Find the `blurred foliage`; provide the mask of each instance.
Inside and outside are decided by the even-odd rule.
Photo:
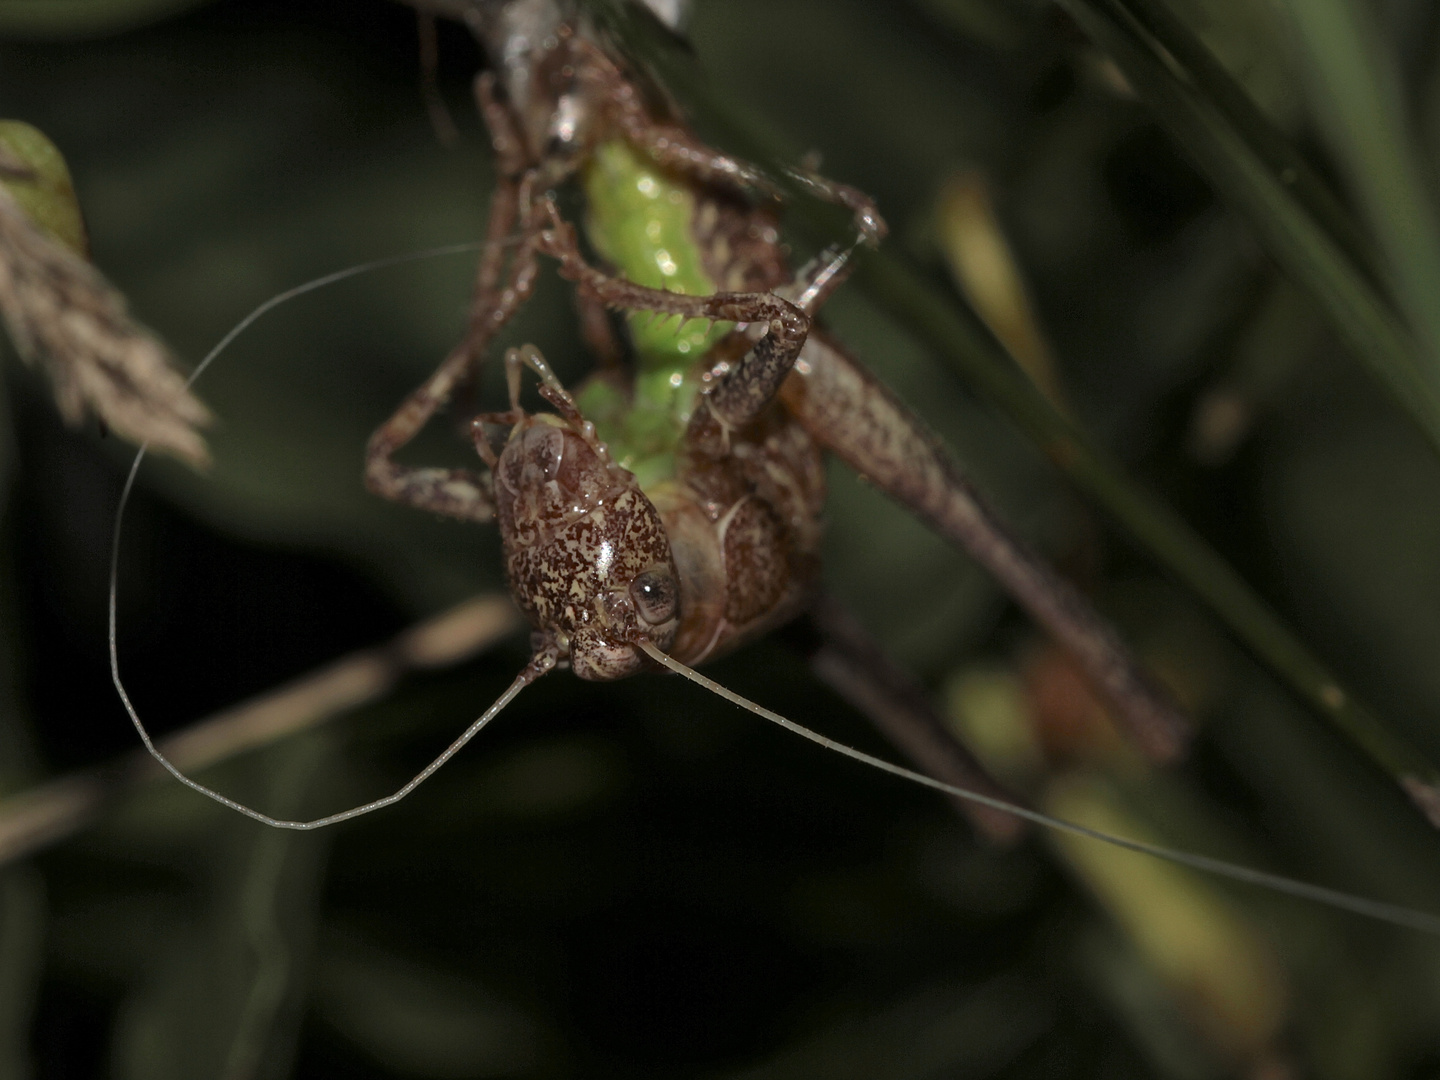
[[[50,237],[60,241],[74,253],[83,257],[88,253],[83,219],[66,163],[58,148],[39,131],[30,125],[16,121],[0,121],[0,149],[6,152],[9,163],[30,172],[6,173],[0,183],[13,197],[23,212]]]
[[[593,687],[561,674],[541,681],[414,799],[324,835],[274,834],[166,783],[132,800],[103,826],[0,874],[0,1075],[22,1077],[1226,1076],[1423,1077],[1440,1067],[1440,951],[1431,941],[1295,902],[1097,855],[1075,872],[1040,839],[1001,851],[976,842],[943,801],[824,757],[667,678]],[[1439,759],[1440,465],[1428,440],[1347,354],[1362,350],[1266,232],[1265,208],[1215,178],[1213,143],[1190,143],[1058,6],[994,0],[697,0],[690,36],[715,95],[875,197],[928,286],[953,292],[935,208],[956,175],[983,175],[1074,417],[1216,546],[1346,682],[1434,760]],[[68,157],[95,255],[144,321],[193,362],[241,315],[275,292],[352,262],[479,236],[493,169],[467,88],[479,57],[461,29],[440,27],[440,88],[463,133],[457,149],[443,149],[426,119],[411,11],[379,0],[228,0],[176,15],[181,3],[0,1],[0,112],[42,128]],[[1398,794],[1076,498],[1037,450],[855,287],[826,307],[830,326],[941,433],[1009,516],[1100,598],[1205,723],[1191,762],[1173,774],[1147,774],[1114,747],[1092,707],[980,573],[855,478],[832,471],[826,579],[896,656],[953,702],[958,724],[1034,794],[1095,794],[1094,812],[1182,845],[1420,907],[1440,894],[1436,837]],[[384,270],[308,296],[256,325],[204,379],[216,415],[210,475],[147,464],[125,541],[120,650],[141,713],[167,731],[500,582],[497,538],[367,497],[358,478],[366,435],[443,354],[463,325],[472,264],[454,257]],[[0,557],[0,783],[6,791],[132,748],[103,665],[108,526],[127,456],[115,440],[62,428],[37,377],[6,362]],[[1068,12],[1170,11],[1230,74],[1187,84],[1186,109],[1252,139],[1261,121],[1295,140],[1311,189],[1276,188],[1345,276],[1402,329],[1407,270],[1368,211],[1370,158],[1346,152],[1293,27],[1250,0],[1073,0]],[[206,780],[276,813],[320,813],[394,787],[500,692],[526,655],[519,639],[460,670],[407,680],[390,698],[333,726],[212,769]],[[1349,1],[1392,88],[1416,197],[1432,202],[1440,10],[1423,0]],[[878,738],[813,679],[783,633],[713,667],[713,676],[789,715],[883,754]],[[549,274],[506,341],[534,340],[571,383],[588,369],[566,288]],[[441,422],[410,459],[462,462],[467,447]],[[472,407],[503,400],[494,365]],[[1259,149],[1257,184],[1287,167]]]

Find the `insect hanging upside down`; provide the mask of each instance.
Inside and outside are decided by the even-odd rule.
[[[959,800],[984,831],[1003,839],[1028,822],[1428,933],[1440,934],[1437,916],[1097,828],[1034,810],[1003,791],[952,737],[916,688],[818,588],[825,452],[835,455],[981,564],[1072,655],[1143,751],[1162,761],[1183,751],[1188,725],[1090,604],[1014,537],[967,483],[949,454],[910,411],[814,323],[815,313],[843,280],[855,247],[880,241],[886,229],[868,197],[801,171],[790,178],[852,213],[858,240],[791,272],[775,223],[775,186],[761,170],[703,146],[656,95],[646,95],[574,0],[411,0],[416,6],[465,19],[486,47],[493,67],[477,79],[477,95],[501,165],[467,334],[432,376],[370,437],[366,483],[387,498],[459,519],[499,524],[513,597],[534,626],[532,658],[503,694],[432,762],[388,796],[313,820],[273,818],[191,778],[153,740],[121,681],[116,625],[120,538],[126,504],[146,449],[138,450],[117,507],[108,597],[111,679],[145,748],[179,783],[256,821],[282,830],[316,830],[397,803],[435,773],[537,677],[566,664],[584,679],[613,680],[650,668],[666,668],[830,751]],[[486,471],[406,467],[392,458],[474,376],[488,346],[531,295],[543,256],[576,285],[585,336],[603,363],[572,396],[533,347],[507,350],[510,409],[477,417],[470,430]],[[922,765],[920,773],[830,739],[730,691],[687,666],[702,663],[805,612],[825,641],[811,666]],[[273,296],[240,322],[195,369],[192,383],[240,332],[278,304],[342,278],[419,256],[402,256],[339,271]],[[556,190],[574,180],[584,189],[588,246],[609,269],[597,269],[557,206]],[[528,370],[553,412],[529,412],[520,405],[521,381]],[[606,309],[628,311],[631,362],[625,366]]]
[[[854,215],[857,245],[827,251],[793,275],[776,227],[776,189],[761,170],[699,143],[669,105],[643,90],[578,5],[560,0],[424,0],[417,6],[466,20],[493,63],[476,81],[476,95],[498,158],[499,176],[467,334],[431,378],[371,437],[366,482],[377,494],[446,516],[499,524],[513,597],[534,626],[534,656],[512,691],[559,665],[586,679],[617,679],[653,666],[660,654],[686,665],[700,664],[802,613],[818,595],[824,451],[834,454],[983,564],[1033,617],[1074,654],[1146,753],[1163,761],[1182,751],[1188,727],[1115,633],[1079,594],[1013,537],[968,484],[947,452],[901,402],[814,324],[814,314],[843,279],[853,246],[878,243],[886,229],[868,196],[803,171],[793,178]],[[476,371],[489,344],[533,292],[542,256],[576,286],[586,337],[606,364],[572,396],[531,347],[506,354],[511,409],[477,418],[473,440],[489,472],[403,467],[392,458]],[[606,268],[598,269],[557,207],[556,189],[573,180],[584,190],[587,243]],[[556,412],[529,413],[520,406],[521,375],[528,368],[540,377],[540,393]],[[632,361],[623,368],[606,309],[628,312]]]

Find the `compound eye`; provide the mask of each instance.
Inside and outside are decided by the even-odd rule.
[[[630,585],[630,596],[641,619],[649,625],[656,626],[671,620],[675,615],[677,607],[677,593],[674,579],[667,570],[647,570],[636,577]]]

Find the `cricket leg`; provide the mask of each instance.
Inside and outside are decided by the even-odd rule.
[[[767,175],[757,166],[718,151],[701,142],[683,126],[655,121],[636,87],[594,43],[577,39],[571,45],[577,79],[588,86],[596,99],[606,102],[608,117],[630,144],[647,155],[658,165],[704,184],[720,184],[741,194],[754,191],[778,198],[780,193]],[[805,169],[787,169],[787,176],[819,198],[850,210],[863,237],[872,245],[879,242],[888,230],[872,199],[858,189],[834,182]]]
[[[600,371],[615,371],[623,366],[624,348],[610,321],[610,315],[605,305],[589,294],[577,291],[575,301],[579,318],[581,336],[589,351],[596,359]]]
[[[560,262],[560,273],[607,307],[625,310],[652,311],[664,316],[737,322],[766,327],[766,331],[706,393],[695,417],[705,414],[722,430],[732,430],[753,421],[772,399],[793,366],[808,333],[811,319],[792,302],[768,292],[746,293],[718,293],[706,296],[693,296],[638,285],[623,278],[608,275],[588,264],[580,253],[572,225],[563,220],[551,202],[546,209],[551,225],[541,233],[540,250]]]
[[[491,521],[494,510],[489,477],[467,469],[408,468],[391,460],[394,453],[407,444],[450,398],[459,384],[469,376],[484,348],[532,294],[537,268],[533,245],[526,245],[518,252],[508,286],[489,297],[481,297],[465,339],[448,356],[432,376],[408,397],[394,415],[376,430],[367,446],[365,476],[367,487],[375,493],[401,503],[459,519],[480,522]]]
[[[777,198],[781,195],[775,185],[758,167],[712,149],[682,127],[654,123],[643,111],[627,108],[618,111],[621,129],[629,142],[663,168],[688,176],[703,184],[721,183],[741,191],[758,191]],[[858,189],[802,169],[788,168],[784,171],[791,181],[823,201],[843,207],[851,212],[858,231],[868,245],[876,246],[888,232],[888,227],[871,197]]]
[[[394,501],[457,519],[484,523],[493,519],[494,509],[490,477],[470,470],[403,466],[391,460],[394,453],[408,443],[452,394],[471,366],[471,353],[464,342],[449,355],[433,375],[407,398],[398,410],[372,434],[366,449],[365,480],[368,490]]]
[[[963,745],[956,740],[921,688],[885,655],[849,612],[832,597],[822,594],[809,609],[808,622],[819,633],[819,644],[808,650],[810,666],[817,676],[866,717],[920,769],[935,779],[1010,802],[1024,802],[992,779]],[[1024,822],[1013,816],[975,803],[954,799],[954,806],[991,840],[1002,843],[1013,842],[1024,831]]]
[[[828,337],[812,333],[796,367],[796,377],[787,381],[779,394],[782,402],[814,439],[979,562],[1039,624],[1072,653],[1140,748],[1155,761],[1171,760],[1183,753],[1190,725],[1164,693],[1147,676],[1138,659],[1109,624],[1077,590],[1018,539],[963,476],[957,463],[922,423],[894,395]]]
[[[393,454],[411,441],[437,411],[474,380],[488,344],[530,297],[538,270],[535,247],[538,224],[533,194],[534,176],[525,170],[522,144],[506,109],[495,100],[493,74],[486,72],[477,78],[475,88],[478,106],[490,132],[499,168],[499,178],[490,206],[485,247],[479,264],[466,334],[437,369],[372,436],[366,450],[365,483],[372,492],[401,503],[462,520],[489,522],[494,511],[489,478],[472,470],[405,467],[393,461]]]

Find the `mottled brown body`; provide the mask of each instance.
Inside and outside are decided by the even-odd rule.
[[[830,250],[792,281],[769,202],[777,190],[758,169],[701,144],[665,106],[643,95],[570,0],[452,1],[491,53],[493,71],[479,77],[476,89],[501,165],[469,333],[442,365],[371,438],[366,481],[380,495],[471,521],[500,520],[514,597],[537,627],[537,656],[568,663],[586,679],[618,678],[646,666],[637,646],[643,639],[690,663],[705,661],[798,613],[814,593],[824,488],[820,450],[833,452],[984,564],[1034,617],[1070,649],[1154,757],[1172,757],[1183,749],[1187,725],[1103,619],[999,521],[916,417],[835,345],[811,335],[813,315],[843,277],[848,255]],[[476,369],[487,345],[530,296],[541,256],[553,258],[585,304],[587,335],[605,356],[619,353],[600,308],[738,325],[738,329],[696,360],[705,383],[675,447],[673,468],[651,469],[648,492],[619,467],[534,350],[511,367],[511,438],[499,459],[480,441],[493,473],[404,467],[391,458]],[[696,201],[689,231],[717,291],[701,296],[651,287],[590,264],[554,198],[556,185],[575,174],[606,140],[622,140]],[[789,178],[853,212],[858,238],[877,243],[886,229],[867,196],[801,170]],[[518,406],[519,368],[540,372],[543,392],[560,416],[528,416]],[[687,377],[682,367],[666,378],[678,389]],[[671,255],[658,247],[648,255],[659,262]]]
[[[818,580],[821,519],[825,494],[823,458],[815,443],[784,409],[775,404],[743,429],[729,433],[729,455],[711,453],[706,433],[691,426],[677,479],[659,486],[652,494],[668,533],[680,577],[682,622],[671,654],[688,664],[699,664],[764,633],[799,613],[812,596]]]
[[[622,679],[647,665],[632,645],[640,634],[685,663],[697,664],[730,650],[800,613],[814,592],[819,570],[820,515],[825,495],[823,463],[818,447],[783,409],[777,408],[734,437],[729,459],[690,455],[677,478],[644,493],[628,472],[613,464],[560,418],[543,413],[522,419],[500,457],[494,478],[497,514],[513,596],[544,642],[583,679]],[[632,586],[647,576],[676,583],[674,615],[651,622],[637,608]]]
[[[547,397],[561,406],[561,414],[512,412],[486,418],[514,425],[493,467],[494,500],[513,597],[537,631],[536,652],[549,652],[585,679],[606,680],[625,677],[649,664],[633,645],[642,636],[686,663],[701,663],[768,631],[802,611],[817,586],[825,486],[822,450],[781,405],[772,403],[757,420],[736,431],[724,430],[708,411],[699,410],[686,436],[675,476],[643,492],[632,474],[619,467],[563,391],[547,386]],[[542,364],[537,354],[513,354],[508,363]]]
[[[818,588],[825,482],[822,450],[773,395],[808,330],[809,320],[772,292],[792,279],[771,208],[751,202],[711,178],[690,180],[696,203],[690,232],[708,272],[725,290],[705,302],[762,319],[751,333],[735,332],[698,363],[707,386],[677,448],[676,474],[642,492],[629,473],[615,465],[578,413],[568,423],[555,416],[526,417],[505,449],[495,481],[495,498],[513,594],[542,639],[586,679],[621,678],[650,663],[632,645],[639,632],[686,664],[701,664],[769,631],[804,611]],[[672,566],[678,587],[678,627],[667,640],[642,623],[608,620],[577,600],[586,589],[619,595],[621,578],[662,562]],[[604,301],[626,300],[636,287],[594,271],[562,242],[554,250],[566,272]],[[557,469],[551,462],[563,455],[561,490],[583,483],[591,493],[583,508],[566,508],[548,494],[533,500],[517,515],[526,485]],[[622,541],[644,545],[625,567],[598,565]],[[568,449],[558,452],[563,429]]]
[[[599,680],[623,678],[645,665],[632,643],[642,635],[664,649],[670,648],[678,625],[676,572],[665,528],[655,508],[626,470],[616,467],[582,422],[547,414],[524,416],[516,423],[494,470],[494,494],[512,595],[537,630],[536,652],[551,652],[583,678]]]

